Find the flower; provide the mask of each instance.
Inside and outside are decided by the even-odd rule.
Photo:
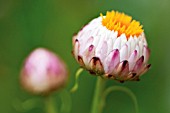
[[[73,54],[75,58],[80,65],[82,67],[89,71],[91,73],[96,75],[100,75],[106,78],[109,78],[117,80],[121,82],[128,80],[139,80],[139,77],[143,74],[149,69],[151,65],[147,63],[150,55],[150,51],[147,45],[147,42],[145,38],[144,30],[142,29],[142,25],[137,21],[136,20],[132,20],[132,17],[125,14],[113,11],[109,12],[107,12],[106,16],[101,15],[100,17],[94,19],[89,23],[82,28],[74,37],[73,35]]]
[[[58,56],[46,49],[42,48],[36,48],[26,59],[24,65],[21,71],[21,83],[22,85],[26,90],[31,92],[35,94],[47,94],[58,89],[64,85],[65,85],[67,78],[68,77],[66,67],[64,63]]]

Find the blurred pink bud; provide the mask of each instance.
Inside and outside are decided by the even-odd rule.
[[[22,85],[26,90],[31,92],[35,94],[44,94],[49,93],[58,89],[64,85],[65,85],[66,81],[67,81],[68,75],[66,67],[63,61],[57,56],[53,53],[46,49],[42,48],[38,48],[31,53],[26,60],[24,65],[21,71],[21,83]]]

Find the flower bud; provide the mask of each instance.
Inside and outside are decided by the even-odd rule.
[[[101,15],[100,17],[94,19],[81,29],[73,38],[73,54],[75,58],[80,65],[82,67],[89,71],[91,73],[95,75],[101,75],[106,78],[113,79],[117,80],[121,82],[128,80],[139,80],[139,77],[146,72],[147,72],[151,65],[148,62],[150,54],[150,51],[148,47],[143,28],[142,27],[138,21],[134,20],[132,20],[132,17],[125,14],[113,11],[106,13],[106,16]]]
[[[66,67],[64,63],[58,56],[46,49],[42,48],[37,48],[39,49],[34,50],[26,59],[22,69],[21,72],[21,83],[22,85],[26,90],[35,94],[47,94],[58,89],[64,85],[65,85],[66,81],[68,77]]]

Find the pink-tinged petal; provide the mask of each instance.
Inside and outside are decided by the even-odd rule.
[[[122,70],[121,75],[123,76],[127,76],[127,75],[129,72],[129,64],[127,60],[125,60],[124,62],[123,60],[122,66]]]
[[[136,62],[137,58],[137,53],[138,55],[137,50],[134,50],[134,51],[130,56],[128,60],[129,62],[129,70],[131,71],[133,68]]]
[[[84,40],[84,39],[80,41],[79,40],[80,46],[80,48],[79,55],[83,56],[85,51],[86,51],[86,50],[92,43],[94,39],[92,36],[91,36],[87,38],[86,36],[87,40]],[[81,43],[80,44],[80,42],[81,42]]]
[[[76,41],[77,35],[78,34],[75,34],[72,39],[72,45],[74,45]]]
[[[93,44],[92,46],[91,44],[88,49],[89,53],[90,51],[91,53],[94,48]]]
[[[146,46],[144,46],[143,51],[144,59],[144,63],[147,63],[150,56],[150,49]]]
[[[80,38],[81,37],[76,38],[79,40],[80,48],[79,54],[82,56],[84,51],[87,49],[85,48],[89,48],[87,47],[92,44],[93,40],[93,36],[89,35],[91,34],[91,32],[90,30],[87,34]]]
[[[120,61],[120,56],[119,51],[120,50],[116,49],[114,50],[109,54],[105,60],[104,69],[106,73],[111,73],[113,71]]]
[[[81,55],[86,66],[87,64],[88,66],[89,61],[90,60],[86,58],[89,57],[89,53],[90,55],[89,51],[89,47],[90,47],[92,43],[94,38],[92,36],[89,38],[88,39],[86,42],[86,45],[82,48],[81,46],[81,51],[79,53],[80,57]],[[93,56],[90,57],[92,58]],[[90,54],[92,55],[92,53]]]
[[[150,68],[151,66],[151,64],[148,64],[144,66],[144,67],[139,74],[140,76],[147,72]]]
[[[129,71],[129,64],[127,60],[123,60],[125,61],[120,62],[116,69],[116,75],[119,75],[117,77],[120,79],[125,77],[125,75],[126,77]]]
[[[124,60],[127,60],[128,58],[128,48],[126,44],[121,48],[120,53],[120,62]]]
[[[73,55],[74,55],[76,60],[78,61],[79,48],[79,42],[77,38],[75,41],[75,42],[73,50]]]
[[[101,54],[103,58],[101,59],[106,58],[108,50],[108,46],[106,41],[104,41],[102,45],[101,52]]]
[[[138,78],[137,73],[129,73],[129,74],[126,79],[127,80],[134,80],[138,81],[139,77]]]
[[[137,43],[135,50],[137,50],[138,55],[137,53],[137,60],[140,56],[140,52],[139,45]]]
[[[104,71],[103,66],[99,58],[97,57],[93,57],[90,61],[89,65],[90,67],[90,71],[89,69],[90,73],[99,74],[99,75],[104,74]]]
[[[94,37],[92,36],[89,38],[88,39],[86,43],[86,45],[84,49],[88,48],[92,43],[94,39]]]
[[[143,65],[144,60],[144,56],[141,56],[137,61],[133,69],[134,72],[138,73],[141,69]]]
[[[95,50],[94,45],[90,45],[85,51],[84,54],[83,59],[85,66],[86,64],[87,69],[89,69],[89,63],[91,59],[95,56]]]
[[[85,67],[84,61],[83,60],[81,56],[78,56],[78,61],[81,67]]]

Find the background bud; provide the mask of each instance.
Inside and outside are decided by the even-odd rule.
[[[63,61],[57,56],[53,53],[46,49],[42,48],[38,48],[31,53],[25,61],[25,62],[21,71],[21,83],[22,85],[26,90],[31,92],[35,94],[41,94],[39,93],[45,94],[58,89],[64,85],[66,81],[67,77],[67,72],[66,67]]]

